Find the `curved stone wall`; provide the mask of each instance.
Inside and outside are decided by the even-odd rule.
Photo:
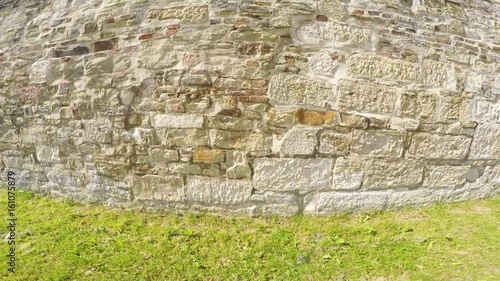
[[[14,170],[19,185],[34,191],[82,200],[129,207],[207,209],[246,214],[324,214],[362,210],[374,210],[490,196],[500,191],[500,3],[496,0],[242,0],[177,1],[117,0],[89,1],[80,0],[4,1],[0,3],[0,165],[3,175]]]

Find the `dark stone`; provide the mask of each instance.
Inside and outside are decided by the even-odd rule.
[[[94,52],[97,52],[109,50],[113,49],[115,45],[117,40],[115,39],[109,39],[111,40],[107,40],[99,41],[94,43]]]

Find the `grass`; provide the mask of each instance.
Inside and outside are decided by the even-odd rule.
[[[332,217],[250,218],[222,217],[208,214],[196,215],[155,214],[107,209],[99,206],[86,206],[70,201],[58,201],[24,192],[18,192],[16,253],[18,258],[15,274],[8,273],[6,265],[8,246],[4,239],[1,244],[1,280],[135,280],[437,280],[500,280],[500,198],[394,211],[345,215]],[[7,195],[2,192],[0,214],[7,219]],[[0,231],[5,236],[7,231],[3,227]]]

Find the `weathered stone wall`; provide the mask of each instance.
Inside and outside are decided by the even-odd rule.
[[[106,204],[155,208],[209,209],[248,214],[325,214],[348,211],[380,209],[483,197],[498,193],[500,188],[500,3],[496,0],[276,0],[134,1],[35,0],[29,1],[0,1],[0,169],[16,171],[19,185],[35,191]]]

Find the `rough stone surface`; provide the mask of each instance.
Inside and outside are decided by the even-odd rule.
[[[350,1],[332,0],[254,0],[167,1],[79,0],[9,1],[0,2],[0,172],[16,171],[19,186],[41,193],[123,207],[137,205],[155,209],[168,208],[201,209],[250,215],[292,215],[296,213],[321,214],[382,209],[486,197],[500,193],[500,82],[499,69],[500,47],[500,5],[499,1],[397,0]]]
[[[256,159],[254,162],[254,177],[253,179],[256,189],[260,190],[279,191],[298,191],[304,193],[309,191],[330,188],[333,166],[332,160],[326,159]]]
[[[217,205],[236,205],[246,203],[251,199],[252,184],[250,181],[228,180],[224,180],[207,177],[192,176],[187,178],[186,191],[187,201],[200,204]]]
[[[437,159],[456,159],[463,160],[467,155],[472,139],[465,136],[460,136],[442,135],[423,133],[415,133],[412,137],[411,144],[407,154],[408,157],[416,158]]]

